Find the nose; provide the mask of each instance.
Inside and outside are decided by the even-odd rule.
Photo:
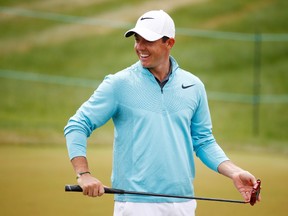
[[[135,49],[138,50],[142,50],[143,48],[143,43],[139,42],[135,42]]]
[[[146,46],[145,45],[145,41],[143,40],[138,40],[136,41],[135,42],[135,49],[140,50],[144,50]]]

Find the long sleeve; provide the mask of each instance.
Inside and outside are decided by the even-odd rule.
[[[229,160],[225,153],[217,143],[212,133],[212,125],[208,103],[207,97],[204,85],[202,85],[202,88],[199,88],[199,102],[198,107],[192,119],[191,128],[194,150],[195,150],[197,157],[199,157],[204,164],[213,170],[217,172],[218,170],[218,166],[224,161]]]
[[[116,102],[114,99],[113,87],[112,82],[109,76],[107,76],[94,93],[77,111],[75,115],[70,118],[67,124],[64,129],[64,134],[66,138],[66,142],[70,159],[71,159],[77,156],[86,156],[87,139],[95,129],[101,126],[107,122],[113,115],[116,106]]]

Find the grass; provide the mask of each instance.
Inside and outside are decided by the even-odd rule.
[[[256,31],[267,32],[287,33],[288,25],[285,21],[285,8],[287,8],[287,2],[280,0],[276,1],[266,0],[255,0],[251,1],[247,0],[240,1],[214,0],[216,1],[211,1],[201,4],[195,5],[192,7],[187,7],[176,10],[173,14],[177,22],[176,24],[180,27],[188,27],[202,29],[214,29],[226,31],[252,33]],[[192,19],[187,19],[187,17]]]
[[[1,195],[1,210],[3,215],[30,215],[73,215],[78,214],[93,215],[95,212],[91,206],[98,205],[97,212],[98,215],[112,215],[112,197],[107,196],[102,199],[94,200],[81,197],[81,194],[69,194],[64,192],[64,185],[68,183],[72,184],[76,182],[74,174],[68,158],[64,156],[66,152],[64,148],[57,148],[28,146],[22,147],[1,147],[1,163],[5,162],[7,166],[1,166],[1,171],[11,177],[0,180],[2,187],[0,187]],[[111,165],[108,161],[111,161],[111,149],[104,148],[97,151],[97,161],[107,161],[108,163],[103,164],[97,168],[97,172],[102,173],[101,179],[108,184]],[[11,176],[11,170],[15,170],[14,177]],[[91,163],[96,162],[92,158]]]
[[[254,43],[250,41],[238,41],[177,35],[176,44],[172,51],[172,55],[177,59],[181,67],[193,73],[201,78],[205,84],[208,94],[214,127],[215,136],[224,145],[233,148],[247,145],[267,148],[270,152],[271,147],[287,153],[288,127],[287,103],[274,103],[260,104],[260,133],[256,138],[253,134],[253,105],[248,103],[213,100],[209,93],[221,92],[252,95],[254,82],[253,78],[254,68]],[[0,31],[0,35],[2,48],[0,52],[0,69],[20,71],[24,74],[29,72],[47,75],[71,77],[99,81],[103,79],[105,75],[116,72],[132,64],[137,60],[133,50],[133,39],[124,39],[123,34],[126,29],[104,29],[100,27],[76,25],[48,20],[15,16],[1,16],[0,22],[2,27],[6,31]],[[68,119],[76,110],[93,92],[94,88],[89,87],[85,88],[19,80],[0,78],[1,101],[0,120],[0,143],[10,144],[25,143],[45,143],[52,142],[58,145],[63,139],[62,130]],[[175,8],[171,13],[178,28],[187,28],[254,33],[255,20],[259,23],[258,30],[264,33],[285,33],[288,29],[286,20],[288,16],[283,8],[287,4],[285,0],[271,1],[239,1],[217,0],[194,4],[190,7]],[[288,41],[263,42],[261,49],[261,94],[271,96],[283,95],[287,97],[288,87],[287,82],[288,78],[286,57],[288,53]],[[79,6],[60,7],[52,6],[58,4],[51,2],[46,11],[44,6],[33,1],[25,2],[11,1],[6,4],[46,12],[55,12],[61,14],[87,16],[104,14],[123,7],[132,2],[135,7],[140,2],[132,1],[114,1],[96,2]],[[100,132],[112,137],[112,126],[105,128]],[[112,140],[97,136],[99,144]],[[102,31],[97,33],[96,29]]]
[[[112,215],[113,207],[113,195],[105,195],[100,198],[91,198],[85,197],[80,193],[64,193],[64,184],[75,184],[76,182],[74,173],[71,166],[64,146],[53,146],[45,145],[39,146],[29,145],[5,146],[0,146],[0,162],[5,165],[0,166],[0,171],[3,177],[0,180],[0,206],[2,215],[16,216],[17,215],[39,215],[43,216],[60,215],[64,216],[73,215],[84,215],[88,216],[97,215]],[[287,213],[286,199],[287,189],[282,183],[288,180],[288,174],[287,157],[279,156],[279,154],[254,153],[228,151],[228,154],[233,161],[245,168],[249,168],[249,170],[262,179],[262,202],[252,207],[246,205],[198,201],[197,216],[213,215],[215,216],[230,215],[238,216],[243,215],[255,215],[268,216],[272,215],[283,216]],[[230,180],[211,171],[196,159],[196,177],[195,184],[197,197],[198,196],[233,199],[241,200],[241,196],[234,188]],[[93,174],[109,187],[110,185],[110,178],[112,157],[112,146],[90,145],[88,156]],[[274,184],[276,178],[280,183]]]

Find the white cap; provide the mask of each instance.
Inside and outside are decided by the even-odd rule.
[[[175,38],[175,27],[174,22],[170,16],[165,12],[162,10],[155,10],[144,13],[140,18],[139,18],[136,24],[136,26],[125,33],[125,37],[129,37],[135,34],[136,33],[138,34],[145,39],[149,41],[155,41],[165,36],[166,36],[170,38]]]

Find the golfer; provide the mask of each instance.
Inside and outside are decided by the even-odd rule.
[[[125,37],[134,37],[134,48],[139,60],[134,64],[112,75],[108,75],[90,97],[69,120],[64,130],[69,156],[77,176],[78,184],[83,188],[83,194],[93,197],[101,196],[104,192],[103,183],[97,177],[97,172],[90,172],[86,155],[87,139],[95,129],[99,128],[112,118],[114,125],[114,137],[112,181],[112,187],[125,190],[188,196],[194,196],[193,182],[195,175],[194,153],[206,165],[211,169],[231,179],[245,201],[249,201],[252,188],[256,183],[256,178],[248,172],[233,164],[216,142],[212,133],[211,119],[204,85],[199,78],[181,68],[170,53],[175,44],[175,27],[172,18],[162,10],[148,11],[138,19],[135,27],[125,33]],[[183,199],[120,194],[122,195],[115,195],[114,216],[190,216],[195,214],[196,201]]]

